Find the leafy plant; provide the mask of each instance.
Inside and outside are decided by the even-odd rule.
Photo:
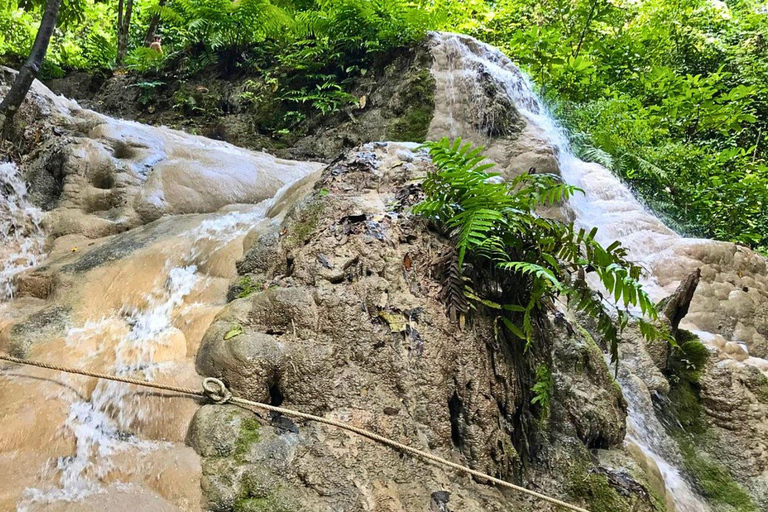
[[[130,52],[126,59],[126,67],[132,70],[142,73],[146,73],[150,71],[158,71],[162,66],[164,59],[163,55],[147,47],[137,47]]]
[[[537,367],[535,375],[535,382],[531,390],[533,397],[530,404],[538,404],[541,409],[541,418],[544,419],[548,418],[550,410],[551,402],[554,392],[554,381],[551,372],[546,364],[542,363]]]
[[[129,86],[139,88],[140,92],[138,99],[138,101],[142,106],[146,106],[153,102],[154,97],[155,89],[164,85],[165,85],[165,82],[159,81],[141,81]]]
[[[604,0],[505,0],[490,2],[433,1],[434,11],[448,14],[442,17],[443,29],[464,31],[501,48],[530,74],[560,119],[581,139],[574,147],[579,155],[605,165],[631,184],[648,205],[679,230],[695,235],[728,240],[768,251],[768,223],[763,212],[768,201],[768,64],[768,14],[761,2],[712,3],[707,0],[646,0],[642,2],[611,2]]]
[[[509,182],[498,182],[488,179],[498,175],[486,172],[494,165],[486,162],[481,148],[474,148],[458,139],[452,142],[445,138],[440,141],[425,143],[436,168],[425,177],[421,185],[426,197],[414,207],[414,212],[436,222],[454,241],[456,249],[455,271],[461,277],[467,269],[490,263],[491,270],[514,274],[522,291],[514,297],[516,302],[495,301],[465,285],[464,296],[499,312],[499,320],[516,336],[526,341],[526,347],[534,341],[534,315],[558,297],[564,297],[576,310],[592,316],[609,347],[614,362],[618,358],[618,335],[632,318],[637,322],[644,337],[653,338],[664,335],[653,323],[635,316],[630,309],[636,308],[651,321],[658,317],[655,306],[639,283],[641,268],[626,259],[626,251],[617,241],[605,248],[595,240],[596,231],[575,230],[573,225],[537,216],[536,208],[557,204],[580,190],[562,182],[554,175],[524,173]],[[595,273],[605,291],[593,292],[583,279],[586,273]]]

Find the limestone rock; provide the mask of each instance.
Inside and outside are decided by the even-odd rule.
[[[159,128],[114,119],[80,107],[76,102],[55,95],[39,82],[35,82],[19,114],[28,122],[25,132],[32,146],[22,166],[30,185],[31,198],[48,212],[43,222],[49,234],[55,237],[81,233],[92,239],[121,232],[154,221],[165,215],[214,212],[225,206],[238,203],[255,203],[273,197],[280,187],[320,167],[318,163],[283,160],[265,153],[246,150],[225,143],[164,128]],[[3,67],[3,80],[10,80],[15,72]]]
[[[198,372],[223,379],[237,395],[342,420],[487,472],[512,479],[532,453],[559,453],[562,458],[590,465],[587,447],[617,446],[623,441],[626,407],[597,346],[564,327],[548,326],[543,344],[551,348],[559,403],[553,410],[553,438],[566,439],[565,448],[552,449],[546,437],[535,435],[522,372],[509,348],[494,337],[492,325],[481,315],[462,331],[449,318],[440,297],[440,283],[431,273],[433,258],[448,244],[405,210],[419,194],[410,181],[429,167],[429,157],[414,144],[372,143],[355,148],[326,169],[312,194],[297,202],[283,223],[247,241],[244,259],[238,265],[242,278],[260,284],[251,295],[231,301],[206,332],[197,360]],[[206,493],[213,502],[230,502],[248,486],[264,484],[264,493],[283,503],[293,500],[297,509],[322,511],[332,506],[353,510],[417,510],[439,507],[465,511],[540,510],[541,504],[474,483],[356,436],[321,425],[274,418],[260,430],[260,439],[239,462],[229,455],[226,462],[205,455],[203,464],[235,464],[239,491]],[[554,481],[548,492],[573,500],[564,481]],[[278,498],[273,493],[275,478],[282,493]]]

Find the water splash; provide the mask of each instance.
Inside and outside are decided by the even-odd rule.
[[[180,244],[163,248],[166,258],[165,268],[140,306],[126,306],[99,320],[68,328],[65,342],[70,348],[102,339],[116,339],[115,343],[100,343],[91,356],[100,358],[111,351],[111,373],[154,380],[165,374],[168,379],[177,364],[168,360],[169,354],[186,353],[186,341],[174,325],[174,321],[186,308],[195,307],[187,302],[192,291],[204,286],[208,277],[199,269],[215,252],[253,229],[262,222],[269,222],[270,209],[295,185],[297,180],[285,185],[271,198],[254,205],[242,206],[237,211],[209,214],[195,227],[179,234]],[[122,483],[103,484],[117,468],[120,454],[147,454],[163,447],[166,443],[142,439],[135,431],[159,411],[149,405],[145,396],[130,385],[108,381],[99,381],[88,399],[73,399],[71,394],[56,398],[69,401],[69,414],[61,429],[74,437],[76,447],[74,455],[61,458],[44,471],[53,477],[42,480],[55,482],[54,486],[27,489],[17,507],[20,512],[32,511],[56,502],[78,502],[94,494],[103,493]],[[183,340],[184,346],[176,346]]]
[[[41,210],[30,203],[27,196],[27,189],[16,166],[11,163],[2,163],[0,167],[0,301],[12,299],[16,290],[14,280],[16,275],[38,264],[43,254],[45,236],[40,224],[42,216]]]
[[[61,501],[69,502],[81,500],[93,494],[103,492],[105,488],[100,484],[115,468],[115,456],[129,451],[147,453],[162,446],[161,442],[148,441],[130,433],[136,424],[145,420],[150,412],[143,404],[143,398],[133,386],[111,381],[99,381],[91,395],[90,400],[71,401],[68,418],[62,427],[74,436],[76,449],[74,455],[58,459],[53,471],[57,473],[58,487],[44,489],[32,488],[26,490],[17,510],[24,512],[33,504],[48,504]],[[139,377],[151,381],[172,365],[154,362],[157,350],[170,344],[173,315],[198,282],[197,267],[193,266],[169,268],[167,279],[147,297],[147,306],[143,308],[126,308],[118,313],[129,329],[114,347],[114,362],[109,371],[117,375]],[[104,335],[116,319],[112,318],[89,323],[82,327],[70,329],[67,336],[70,345],[87,338]]]
[[[542,143],[548,146],[564,181],[584,189],[585,195],[577,194],[566,206],[577,227],[598,227],[597,241],[608,243],[619,238],[628,247],[633,259],[641,263],[650,263],[657,254],[680,238],[643,206],[626,186],[608,170],[598,164],[584,162],[574,155],[566,132],[535,93],[530,81],[502,52],[471,37],[456,34],[436,33],[432,35],[436,58],[432,72],[449,111],[440,113],[447,121],[438,127],[433,125],[430,136],[463,136],[488,147],[487,152],[493,159],[504,158],[509,142],[494,140],[478,130],[482,120],[477,116],[489,100],[482,84],[489,82],[509,98],[534,135],[542,138]],[[678,512],[700,512],[710,510],[705,502],[693,489],[679,469],[682,459],[676,444],[668,435],[656,416],[650,394],[644,383],[627,368],[622,366],[620,382],[629,405],[627,441],[635,443],[660,469]],[[663,292],[651,277],[644,285],[656,299],[663,298]]]

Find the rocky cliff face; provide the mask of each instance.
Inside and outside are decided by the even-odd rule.
[[[330,165],[284,160],[210,139],[99,115],[36,84],[20,115],[25,124],[14,158],[30,189],[4,187],[38,209],[24,218],[45,228],[47,260],[12,277],[14,300],[0,303],[0,349],[28,357],[196,387],[201,375],[221,378],[237,395],[342,420],[596,511],[755,510],[768,505],[768,397],[765,350],[766,266],[763,257],[729,244],[680,238],[643,209],[604,168],[572,160],[510,60],[467,37],[435,34],[429,44],[399,56],[361,87],[367,107],[318,125],[282,153],[333,160]],[[0,442],[0,508],[38,510],[204,510],[227,511],[281,510],[410,511],[550,510],[548,506],[399,454],[367,440],[320,425],[189,400],[4,366],[0,374],[0,429],[14,433]],[[661,299],[697,268],[701,269],[697,292],[670,300],[689,313],[670,315],[680,328],[679,349],[644,343],[630,327],[621,346],[622,363],[616,381],[588,322],[563,309],[541,318],[536,350],[526,354],[478,310],[464,326],[450,319],[442,299],[439,261],[451,244],[408,210],[421,197],[417,180],[432,168],[429,157],[414,144],[368,140],[433,138],[461,136],[481,145],[507,178],[532,168],[579,181],[588,198],[542,214],[600,225],[603,236],[621,239],[653,273],[648,287]],[[530,401],[536,369],[542,363],[552,374],[551,408],[547,415]],[[229,121],[250,116],[235,109]]]
[[[107,114],[148,124],[169,126],[252,149],[263,150],[286,158],[331,161],[344,151],[362,142],[384,140],[424,142],[434,108],[434,79],[430,72],[432,55],[428,45],[422,44],[385,55],[376,61],[366,75],[357,79],[349,91],[352,96],[360,99],[359,104],[343,106],[339,111],[323,115],[316,111],[307,112],[309,117],[287,130],[278,130],[287,124],[282,117],[290,110],[271,87],[265,85],[259,76],[222,77],[214,70],[183,79],[164,76],[138,78],[130,75],[117,75],[107,78],[77,73],[66,78],[53,80],[48,84],[55,93],[78,100],[82,105]]]
[[[522,353],[480,315],[462,329],[448,318],[440,294],[440,276],[434,273],[435,261],[449,244],[407,211],[420,197],[413,180],[430,170],[430,159],[413,144],[369,143],[351,151],[325,169],[312,194],[297,203],[284,222],[254,240],[237,265],[241,276],[232,293],[237,296],[216,318],[205,335],[196,361],[199,373],[224,379],[239,396],[339,419],[498,476],[545,484],[531,475],[546,476],[546,491],[574,500],[598,486],[617,506],[651,510],[648,488],[625,474],[624,496],[607,484],[614,475],[608,467],[593,469],[588,450],[621,447],[627,408],[596,343],[563,317],[547,319],[542,338],[551,351],[543,356],[554,363],[557,392],[550,420],[540,420],[529,405],[531,381],[521,368]],[[254,418],[240,411],[206,405],[195,415],[189,439],[203,457],[203,483],[210,510],[257,510],[269,502],[274,510],[518,510],[543,510],[547,507],[451,474],[350,434],[312,423],[297,423],[280,416]]]

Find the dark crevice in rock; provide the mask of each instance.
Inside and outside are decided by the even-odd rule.
[[[278,407],[282,404],[284,400],[284,396],[279,387],[279,383],[274,383],[269,387],[270,405]]]
[[[462,431],[462,421],[461,419],[464,413],[464,407],[463,402],[456,392],[455,390],[448,403],[450,417],[451,431],[451,440],[454,447],[461,449],[464,444],[464,437]]]

